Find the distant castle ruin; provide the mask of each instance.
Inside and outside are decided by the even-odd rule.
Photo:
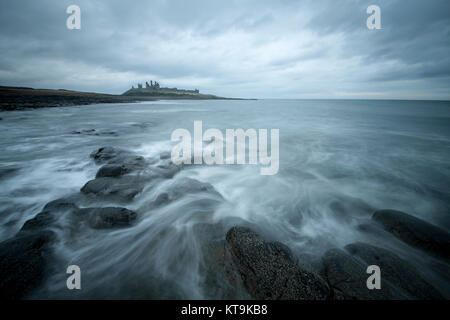
[[[133,85],[130,90],[125,93],[128,94],[157,94],[159,93],[164,94],[168,93],[181,94],[199,94],[199,90],[198,89],[192,90],[173,88],[161,87],[159,83],[159,82],[151,80],[150,83],[146,82],[145,83],[145,89],[141,83],[138,83],[136,89]]]

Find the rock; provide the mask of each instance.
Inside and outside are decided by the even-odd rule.
[[[48,211],[43,211],[39,213],[33,218],[25,222],[26,223],[22,226],[21,231],[26,231],[37,230],[42,229],[48,227],[53,224],[56,220],[56,218],[53,212],[46,210]]]
[[[97,177],[116,177],[136,171],[147,169],[151,165],[150,170],[152,178],[159,178],[170,179],[181,170],[181,166],[176,165],[164,154],[160,155],[161,160],[153,159],[146,159],[130,151],[112,147],[103,147],[91,153],[90,157],[98,164],[105,164],[97,173]]]
[[[164,192],[164,193],[159,194],[155,200],[153,201],[152,206],[153,207],[159,207],[164,205],[170,202],[168,194]]]
[[[115,160],[125,153],[127,152],[123,150],[111,147],[103,147],[98,149],[98,150],[91,153],[90,157],[94,159],[95,162],[100,164],[103,163],[109,162],[113,160]]]
[[[105,165],[100,168],[96,175],[96,178],[107,177],[119,177],[130,172],[132,170],[125,165],[117,165],[111,164],[113,165]]]
[[[150,209],[164,206],[172,204],[178,201],[183,201],[183,214],[185,218],[192,216],[197,221],[201,220],[206,221],[214,212],[217,208],[224,200],[222,196],[215,189],[211,184],[188,178],[175,179],[171,184],[168,184],[164,192],[157,197],[149,206]]]
[[[94,159],[97,164],[104,164],[99,170],[96,175],[97,178],[110,177],[120,177],[127,174],[137,171],[141,171],[145,169],[149,164],[143,157],[137,155],[133,152],[117,148],[109,147],[103,147],[91,153],[90,157]]]
[[[330,249],[323,255],[322,260],[324,269],[324,273],[330,286],[333,290],[333,292],[339,292],[333,297],[336,299],[348,299],[371,300],[383,300],[402,299],[407,298],[399,293],[396,293],[391,286],[382,281],[381,290],[370,290],[367,288],[366,281],[369,276],[366,272],[368,266],[357,261],[344,251],[339,249]]]
[[[193,179],[189,178],[183,178],[175,182],[168,191],[169,197],[171,200],[179,198],[188,194],[199,193],[203,193],[208,195],[213,198],[219,199],[223,199],[220,193],[216,191],[214,187],[210,184]]]
[[[93,195],[98,197],[102,197],[106,199],[115,199],[119,201],[128,201],[132,200],[135,196],[141,192],[144,186],[145,179],[138,177],[130,176],[126,176],[119,179],[117,178],[103,177],[88,181],[81,189],[81,192],[87,195]]]
[[[33,219],[27,220],[19,232],[28,231],[41,231],[50,227],[54,224],[61,215],[67,213],[76,211],[79,208],[74,204],[64,199],[59,199],[50,202],[46,204],[41,212],[37,214]]]
[[[74,210],[78,209],[78,208],[71,199],[63,198],[49,202],[44,206],[43,211],[52,210]]]
[[[249,293],[256,299],[283,299],[296,300],[300,299],[317,300],[328,299],[330,291],[326,283],[318,276],[312,273],[300,269],[289,248],[282,244],[277,242],[268,242],[264,240],[257,234],[248,228],[240,227],[233,227],[227,232],[226,239],[230,247],[230,251],[240,273],[244,283]]]
[[[91,135],[95,135],[96,131],[95,129],[84,129],[82,130],[77,130],[70,132],[73,134],[82,134]]]
[[[219,203],[223,201],[223,197],[215,189],[211,184],[201,182],[197,180],[189,178],[183,178],[175,181],[163,192],[157,196],[155,200],[151,203],[150,208],[156,208],[164,206],[191,194],[199,194],[199,197],[192,197],[192,200],[190,204],[185,204],[185,208],[188,212],[188,207],[196,205],[204,211],[208,211],[216,207]]]
[[[166,152],[162,152],[160,155],[160,159],[162,160],[169,159],[171,158],[171,152],[167,151],[164,151]]]
[[[203,263],[202,267],[204,270],[205,278],[203,284],[207,299],[247,299],[251,299],[251,297],[245,288],[239,272],[233,260],[228,243],[223,240],[219,241],[213,241],[203,245],[201,249],[203,257]]]
[[[78,213],[79,216],[87,216],[87,219],[90,226],[95,229],[104,229],[108,228],[130,226],[133,221],[137,218],[137,213],[133,211],[129,210],[125,208],[115,207],[105,207],[103,208],[87,208],[81,209]]]
[[[19,235],[0,243],[0,299],[5,300],[26,298],[27,294],[38,287],[44,280],[49,263],[50,254],[49,245],[55,238],[54,232],[49,231],[34,233],[24,232]]]
[[[157,165],[154,169],[153,167],[153,173],[160,177],[167,179],[170,179],[174,177],[181,169],[181,167],[176,165],[170,160]]]
[[[297,251],[296,252],[292,250],[293,254],[297,258],[300,269],[304,270],[308,272],[316,274],[320,276],[325,280],[325,277],[323,277],[323,266],[321,257],[308,253],[306,253],[302,250],[297,249]]]
[[[376,265],[380,267],[382,280],[389,282],[394,288],[402,290],[411,298],[416,299],[443,299],[442,295],[431,285],[425,281],[421,275],[406,261],[395,254],[385,249],[373,246],[365,243],[358,242],[346,246],[345,248],[354,256],[359,258],[369,265]]]
[[[87,133],[88,135],[103,136],[119,136],[118,132],[114,131],[105,130],[95,131],[95,129],[93,130],[96,132],[92,133]]]
[[[146,163],[145,159],[143,157],[139,156],[132,152],[127,150],[111,147],[103,147],[91,153],[90,157],[94,159],[97,164],[116,164],[120,165],[125,164],[132,168],[136,169],[141,168],[141,169],[145,167]]]
[[[404,242],[412,246],[423,250],[428,253],[450,262],[450,234],[442,229],[417,218],[402,212],[393,210],[381,210],[375,212],[372,217],[373,220],[381,224],[385,229]]]

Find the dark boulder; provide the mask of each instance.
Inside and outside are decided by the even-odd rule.
[[[79,208],[74,204],[74,203],[72,199],[68,198],[61,198],[56,200],[55,200],[48,203],[44,206],[43,211],[47,211],[48,210],[52,211],[61,210],[75,210]]]
[[[202,193],[206,195],[210,198],[223,199],[221,195],[211,184],[193,179],[189,178],[182,178],[177,181],[169,188],[168,192],[170,200],[177,199],[187,194]]]
[[[159,194],[155,200],[153,201],[152,206],[153,207],[159,207],[164,205],[168,203],[169,203],[169,196],[166,192]]]
[[[172,178],[181,170],[181,166],[176,165],[170,160],[166,160],[159,164],[155,166],[157,167],[152,168],[152,171],[155,176],[160,177],[167,179],[171,179]]]
[[[50,243],[55,239],[55,234],[49,231],[35,233],[23,232],[13,238],[0,243],[0,299],[4,300],[19,299],[26,298],[29,293],[43,282],[49,265],[50,251]]]
[[[141,177],[126,176],[119,179],[117,178],[106,177],[98,178],[89,181],[81,188],[81,192],[87,195],[91,195],[102,198],[111,200],[124,201],[128,201],[132,200],[135,196],[141,192],[144,187],[145,179]]]
[[[71,132],[72,134],[76,134],[78,135],[83,134],[81,135],[98,136],[118,136],[119,134],[115,131],[105,130],[87,129],[84,129],[80,130],[76,130]]]
[[[171,152],[167,151],[164,151],[166,152],[162,152],[160,155],[160,159],[162,160],[169,159],[171,158]]]
[[[134,169],[144,169],[147,163],[143,157],[138,155],[133,152],[126,150],[118,148],[110,147],[103,147],[91,153],[90,157],[94,159],[97,164],[113,164],[120,165],[124,164]]]
[[[125,208],[115,207],[105,207],[101,208],[86,208],[82,209],[78,212],[78,216],[87,217],[87,220],[90,226],[95,229],[102,229],[120,227],[130,226],[133,221],[137,218],[137,213],[131,210]]]
[[[95,162],[100,164],[103,163],[112,162],[130,155],[130,153],[125,150],[112,147],[103,147],[91,153],[90,157],[94,159]]]
[[[75,130],[70,133],[75,134],[80,134],[93,135],[97,132],[96,131],[95,129],[83,129],[81,130]]]
[[[132,171],[128,166],[124,165],[117,165],[111,164],[110,166],[109,164],[101,167],[98,171],[96,175],[96,178],[107,177],[119,177],[128,173]]]
[[[203,285],[206,296],[209,299],[251,299],[251,298],[244,285],[240,274],[233,260],[228,243],[224,240],[214,241],[205,243],[201,248],[203,256],[203,262],[201,272],[205,275]]]
[[[373,246],[365,243],[358,242],[346,246],[345,248],[354,256],[362,260],[369,265],[376,265],[380,267],[381,273],[381,279],[390,283],[395,288],[404,291],[406,295],[413,299],[443,299],[442,295],[431,285],[425,281],[423,277],[418,273],[414,267],[405,260],[393,253],[385,249]]]
[[[74,212],[78,210],[77,206],[67,199],[59,199],[46,204],[41,212],[31,219],[27,220],[18,233],[12,238],[0,243],[0,299],[17,299],[26,298],[28,294],[42,283],[48,271],[50,265],[49,262],[52,257],[51,244],[56,238],[56,234],[51,230],[59,218],[65,214]]]
[[[436,226],[428,223],[422,220],[402,212],[393,210],[381,210],[375,212],[372,217],[373,220],[381,224],[385,229],[404,242],[412,246],[423,250],[428,253],[450,262],[450,234]]]
[[[292,254],[289,248],[282,244],[277,242],[267,242],[260,236],[248,228],[240,227],[233,227],[227,233],[226,238],[234,261],[240,273],[244,283],[249,293],[256,299],[283,299],[296,300],[300,299],[317,300],[328,299],[330,291],[326,283],[319,276],[301,269]]]
[[[202,211],[209,211],[217,206],[217,205],[224,200],[220,193],[216,191],[214,187],[210,184],[189,178],[181,178],[183,179],[174,180],[172,184],[168,186],[166,190],[158,195],[154,201],[151,204],[150,208],[158,208],[167,205],[184,197],[187,197],[192,194],[196,194],[199,196],[191,197],[191,201],[190,204],[185,204],[185,208],[187,212],[190,207],[198,206],[196,207],[203,209]]]
[[[27,231],[43,229],[48,227],[52,225],[57,219],[57,218],[52,211],[47,210],[39,213],[33,218],[25,222],[21,229],[21,231]]]
[[[41,212],[31,219],[27,220],[19,232],[30,231],[41,231],[49,228],[63,215],[69,213],[74,212],[79,209],[75,204],[66,199],[57,199],[46,204]]]
[[[339,293],[334,295],[334,299],[339,299],[378,300],[404,299],[406,297],[397,292],[389,285],[382,281],[381,289],[368,290],[366,282],[370,275],[366,273],[367,265],[356,260],[343,250],[337,249],[330,249],[324,254],[322,258],[325,276],[329,284],[333,291]]]

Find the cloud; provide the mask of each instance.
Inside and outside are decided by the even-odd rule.
[[[443,0],[417,1],[395,0],[378,0],[377,4],[381,7],[382,30],[368,30],[366,26],[366,9],[373,2],[356,0],[338,1],[272,1],[266,0],[230,1],[182,0],[174,1],[160,0],[127,2],[115,0],[94,1],[78,0],[82,16],[82,30],[67,30],[66,25],[66,9],[73,1],[27,0],[10,1],[0,0],[0,84],[70,89],[117,93],[127,90],[134,83],[156,78],[162,85],[192,88],[225,96],[269,98],[403,98],[450,99],[450,60],[447,56],[450,51],[450,2]]]

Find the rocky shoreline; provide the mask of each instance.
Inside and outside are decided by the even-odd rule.
[[[0,111],[28,110],[31,109],[59,107],[88,105],[93,104],[128,103],[133,103],[143,101],[172,100],[188,99],[191,100],[208,100],[212,99],[219,100],[245,100],[239,99],[219,97],[212,95],[205,95],[201,94],[197,95],[162,95],[119,95],[62,90],[39,89],[15,87],[4,87],[0,86]]]
[[[67,90],[56,90],[40,89],[13,87],[0,87],[0,111],[8,111],[21,110],[58,107],[75,106],[94,104],[111,103],[130,103],[138,101],[152,101],[156,99],[150,97],[146,98],[127,97],[118,95],[114,95],[73,91]]]
[[[267,238],[257,225],[237,218],[223,220],[217,223],[199,223],[195,225],[195,233],[200,245],[203,263],[201,269],[204,279],[203,287],[210,297],[217,299],[351,300],[446,299],[445,295],[428,282],[419,270],[399,254],[383,247],[361,242],[350,243],[343,248],[331,248],[316,260],[295,253],[285,244]],[[0,243],[0,299],[26,299],[49,278],[55,258],[53,246],[58,240],[57,229],[75,225],[96,230],[115,230],[134,226],[139,223],[139,212],[128,209],[127,205],[148,186],[155,186],[174,177],[184,168],[174,165],[166,152],[154,159],[148,159],[127,150],[111,147],[102,147],[91,153],[90,158],[100,167],[94,179],[87,182],[79,193],[47,203],[39,214],[26,222],[14,237]],[[449,270],[450,235],[444,230],[405,213],[392,210],[378,210],[367,223],[377,228],[377,232],[386,232],[408,246],[417,250],[440,266],[437,270],[445,277]],[[190,178],[184,179],[159,195],[152,203],[149,209],[163,207],[187,194],[205,194],[205,208],[224,199],[212,185]],[[366,270],[368,265],[378,265],[382,271],[382,290],[369,290],[366,285],[367,276]],[[118,206],[102,206],[103,203],[114,203]]]

